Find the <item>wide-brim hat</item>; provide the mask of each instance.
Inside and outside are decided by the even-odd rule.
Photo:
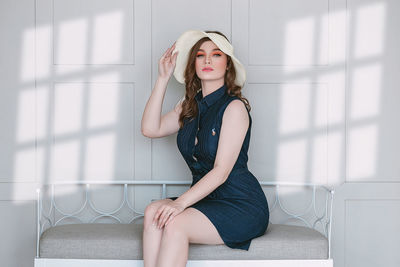
[[[203,31],[199,30],[187,30],[176,40],[175,49],[172,54],[179,50],[176,60],[176,64],[174,72],[174,76],[178,82],[184,84],[185,82],[184,76],[184,72],[187,66],[190,51],[194,44],[198,41],[204,37],[209,37],[221,51],[230,56],[233,62],[235,68],[236,74],[235,84],[239,86],[243,87],[246,79],[246,71],[244,67],[240,61],[233,54],[234,50],[232,44],[223,36],[219,34],[215,33],[207,33]]]

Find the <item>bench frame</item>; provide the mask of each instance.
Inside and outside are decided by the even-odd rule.
[[[77,219],[83,223],[94,223],[99,219],[105,217],[113,218],[120,223],[124,223],[114,214],[122,209],[125,205],[136,214],[128,223],[132,223],[136,219],[143,217],[144,214],[135,210],[129,203],[127,191],[129,185],[155,185],[162,186],[162,198],[167,198],[167,185],[174,186],[182,185],[189,186],[192,181],[152,181],[65,181],[43,184],[37,191],[37,247],[36,256],[34,262],[34,267],[103,267],[107,266],[118,267],[143,267],[143,260],[120,260],[98,259],[65,259],[43,258],[39,257],[41,234],[45,231],[46,223],[48,228],[60,224],[64,219],[71,218]],[[276,191],[274,203],[269,206],[270,214],[278,207],[289,217],[282,222],[272,222],[275,223],[283,223],[291,219],[297,219],[304,223],[305,226],[318,230],[315,228],[318,222],[323,226],[323,232],[319,231],[328,239],[328,259],[322,259],[264,260],[188,260],[187,267],[209,267],[213,266],[230,267],[248,266],[259,267],[322,267],[333,267],[333,260],[331,256],[331,236],[332,214],[334,190],[323,185],[306,183],[268,182],[264,182],[260,181],[261,186],[266,186],[275,187]],[[124,196],[121,205],[115,210],[111,212],[106,212],[98,210],[93,204],[90,198],[89,189],[91,184],[117,185],[124,186]],[[311,187],[313,193],[311,202],[306,211],[301,214],[295,214],[288,211],[282,204],[279,189],[284,186]],[[55,201],[55,187],[64,184],[75,185],[85,185],[85,202],[78,211],[71,213],[66,213],[60,210]],[[318,216],[316,210],[316,189],[322,189],[325,193],[325,206],[323,216]],[[88,222],[84,222],[77,216],[85,207],[89,203],[89,208],[100,214]],[[43,197],[41,193],[45,191],[46,187],[50,187],[51,191],[50,196],[50,207],[47,215],[43,210]],[[316,218],[312,224],[301,216],[308,215],[312,207]],[[61,214],[61,218],[56,221],[55,216],[56,211]]]

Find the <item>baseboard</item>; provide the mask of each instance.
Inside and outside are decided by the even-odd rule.
[[[333,267],[333,259],[326,259],[324,260],[189,260],[187,266],[188,267],[241,267],[245,266],[258,267]],[[143,267],[143,260],[119,260],[85,259],[57,259],[35,258],[35,267]]]

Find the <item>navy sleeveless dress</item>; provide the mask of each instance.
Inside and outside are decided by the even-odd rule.
[[[247,154],[249,146],[251,127],[251,117],[249,112],[250,123],[237,160],[226,181],[207,196],[189,207],[197,209],[207,216],[216,228],[225,244],[229,247],[248,250],[252,239],[264,234],[268,226],[269,218],[269,210],[267,200],[257,179],[248,169],[247,164],[248,158]],[[232,100],[241,98],[227,94],[226,84],[203,98],[200,90],[195,97],[199,108],[199,115],[192,120],[186,119],[183,127],[177,133],[177,146],[192,173],[193,179],[191,186],[195,184],[213,168],[217,150],[219,137],[221,129],[223,114],[227,106]],[[196,134],[198,142],[195,144]],[[175,200],[177,196],[169,198]]]

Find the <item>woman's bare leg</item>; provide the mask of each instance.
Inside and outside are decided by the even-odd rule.
[[[143,251],[144,267],[155,267],[158,255],[163,229],[158,229],[156,225],[152,225],[153,218],[155,213],[160,206],[173,200],[169,199],[163,199],[151,203],[147,206],[144,213],[143,238]]]
[[[189,246],[189,243],[208,244],[223,244],[223,241],[214,225],[211,222],[202,212],[194,208],[188,208],[176,216],[164,229],[162,236],[161,243],[156,267],[185,267],[187,263]]]

